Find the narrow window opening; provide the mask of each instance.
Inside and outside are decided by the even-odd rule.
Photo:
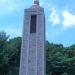
[[[30,26],[30,33],[36,33],[36,15],[31,15],[31,19]]]

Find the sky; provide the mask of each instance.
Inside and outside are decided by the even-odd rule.
[[[47,40],[51,43],[63,44],[65,46],[69,46],[73,44],[75,44],[75,1],[73,0],[39,0],[40,2],[40,7],[41,5],[44,9],[45,14],[46,26],[46,32],[45,30],[46,36],[46,40]],[[24,9],[28,8],[32,5],[33,1],[34,0],[0,0],[0,31],[4,31],[8,34],[6,35],[10,35],[10,38],[19,37],[17,36],[22,36],[23,23],[24,15]]]

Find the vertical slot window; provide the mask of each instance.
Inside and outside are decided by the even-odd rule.
[[[31,15],[30,27],[30,33],[36,33],[36,15]]]

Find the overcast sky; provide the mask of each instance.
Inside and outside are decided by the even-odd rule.
[[[58,43],[58,44],[60,43],[64,45],[64,46],[68,46],[74,44],[75,44],[75,1],[73,0],[40,0],[40,4],[43,8],[44,6],[45,11],[46,23],[46,38],[49,42]],[[21,36],[22,34],[23,21],[24,9],[30,7],[32,4],[33,3],[32,0],[0,0],[0,31],[4,31],[12,37],[12,38],[17,36]]]

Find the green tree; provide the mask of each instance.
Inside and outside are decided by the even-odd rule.
[[[46,67],[47,75],[63,75],[65,73],[68,75],[75,75],[75,45],[73,45],[69,47],[63,47],[63,45],[59,44],[60,45],[56,44],[51,43],[51,44],[48,42],[46,42]]]
[[[8,35],[7,37],[6,33],[2,32],[0,32],[0,75],[18,75],[19,70],[20,56],[21,40],[21,37],[13,38],[15,39],[9,39],[8,41]]]
[[[9,71],[9,75],[20,75],[18,74],[19,70],[20,58],[21,42],[21,37],[16,37],[18,38],[11,39],[9,40],[8,45],[8,52],[9,64],[10,70]]]
[[[8,60],[7,49],[7,43],[8,37],[5,32],[0,32],[0,75],[3,75],[7,73],[8,71],[8,62],[9,58]],[[7,70],[6,68],[7,66]]]
[[[46,74],[49,75],[75,75],[75,45],[69,46],[70,47],[65,47],[61,44],[56,44],[50,43],[47,41],[45,42],[46,58]],[[0,75],[19,75],[19,71],[20,59],[21,43],[21,37],[17,37],[12,39],[9,39],[9,35],[8,37],[5,32],[0,32]]]

